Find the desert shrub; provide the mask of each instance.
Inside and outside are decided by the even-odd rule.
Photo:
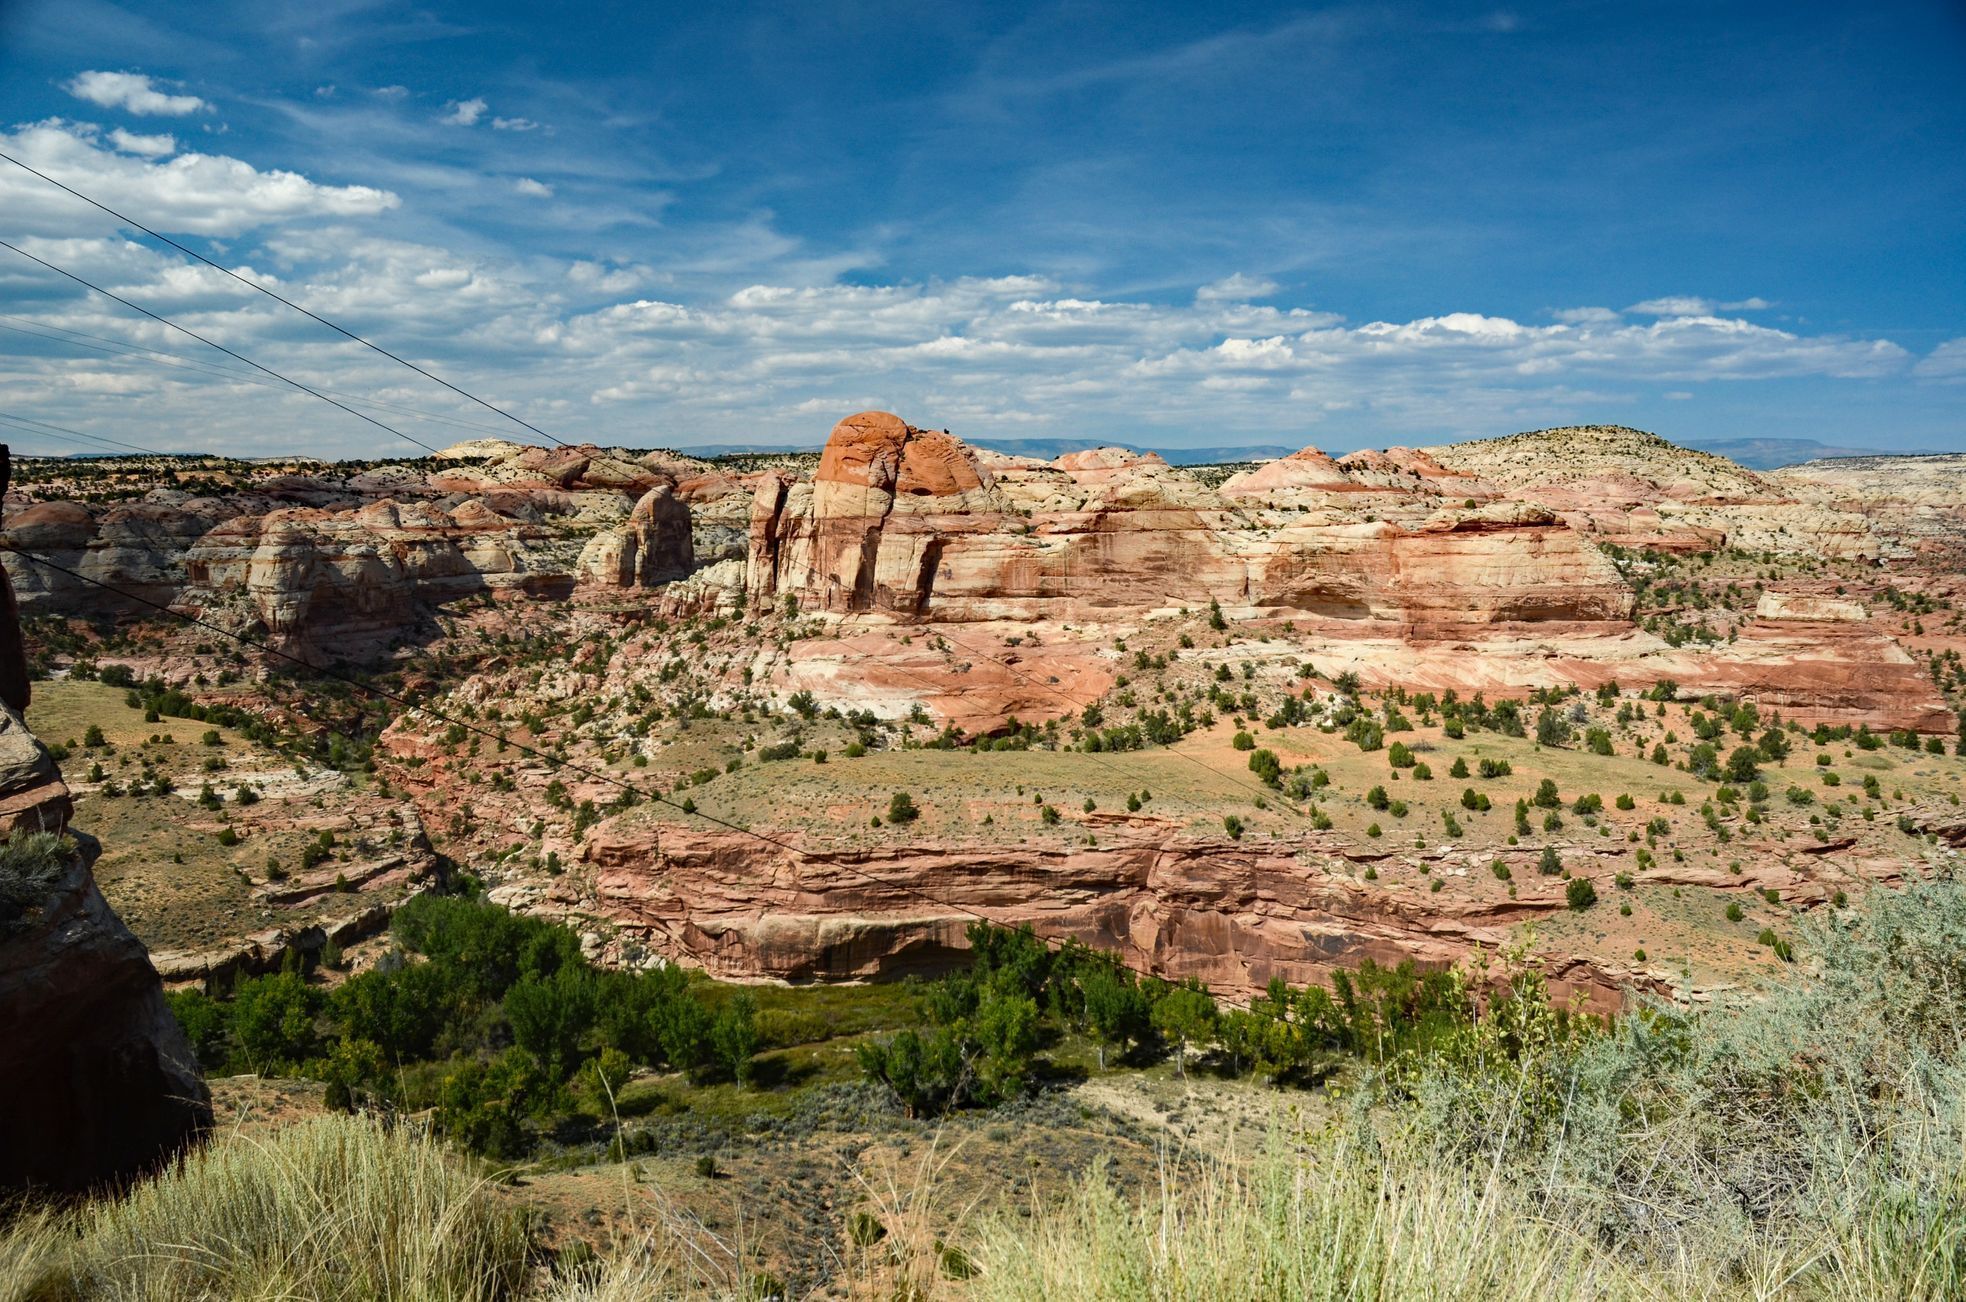
[[[1411,1102],[1408,1133],[1431,1155],[1459,1155],[1475,1173],[1499,1172],[1541,1212],[1631,1261],[1681,1263],[1714,1283],[1665,1291],[1704,1294],[1728,1277],[1783,1281],[1765,1290],[1806,1296],[1947,1297],[1966,1289],[1966,1120],[1958,1105],[1966,1072],[1966,886],[1942,882],[1871,892],[1857,907],[1805,921],[1802,943],[1814,960],[1814,978],[1778,983],[1760,998],[1702,1012],[1655,1001],[1587,1035],[1545,996],[1482,1019],[1392,1090]],[[1506,1042],[1529,1048],[1511,1057],[1486,1051]]]

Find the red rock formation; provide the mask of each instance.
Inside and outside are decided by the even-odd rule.
[[[805,608],[948,621],[1097,617],[1216,602],[1418,626],[1627,619],[1632,598],[1610,563],[1547,510],[1465,508],[1465,498],[1492,499],[1494,493],[1416,453],[1361,464],[1386,484],[1357,480],[1313,449],[1230,481],[1219,494],[1161,461],[1103,449],[1044,464],[997,458],[995,471],[948,434],[920,431],[888,413],[862,413],[836,426],[809,487],[774,474],[761,482],[754,500],[746,585],[754,600],[792,592]],[[1405,524],[1364,514],[1302,516],[1305,492],[1400,508]],[[1452,511],[1443,512],[1442,484],[1454,495]]]
[[[595,873],[595,907],[643,945],[725,977],[799,981],[883,977],[945,969],[960,961],[965,927],[980,916],[1009,927],[1028,923],[1047,939],[1073,938],[1120,954],[1129,966],[1174,980],[1195,976],[1220,993],[1248,997],[1277,977],[1300,986],[1367,959],[1444,966],[1507,941],[1511,925],[1566,907],[1560,895],[1518,901],[1396,896],[1338,870],[1350,848],[1331,835],[1248,842],[1133,829],[1103,836],[1098,847],[900,845],[875,849],[780,851],[741,834],[689,826],[617,822],[596,828],[584,852]],[[1578,988],[1599,1008],[1617,1008],[1626,985],[1655,986],[1640,974],[1601,970],[1574,963],[1563,988]]]

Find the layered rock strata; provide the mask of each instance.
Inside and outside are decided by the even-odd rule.
[[[1230,481],[1219,493],[1157,458],[1112,450],[1072,454],[1051,464],[980,455],[946,433],[916,429],[888,413],[851,416],[836,427],[810,484],[771,474],[760,482],[753,504],[746,586],[752,600],[793,596],[802,608],[937,621],[1092,618],[1219,603],[1346,620],[1376,620],[1423,628],[1554,621],[1592,622],[1628,619],[1633,597],[1607,559],[1547,509],[1494,503],[1495,494],[1422,458],[1397,471],[1384,456],[1354,474],[1326,457],[1305,455]]]
[[[688,826],[623,823],[598,828],[583,852],[593,871],[594,908],[646,948],[726,977],[793,981],[889,978],[956,967],[966,949],[965,928],[979,917],[1120,953],[1129,966],[1173,980],[1197,977],[1216,991],[1247,998],[1276,977],[1296,985],[1328,980],[1331,971],[1365,961],[1451,966],[1480,944],[1492,950],[1508,941],[1511,925],[1564,909],[1560,893],[1532,900],[1401,898],[1366,884],[1345,869],[1353,857],[1381,859],[1326,833],[1260,843],[1196,836],[1150,826],[1107,833],[1097,846],[905,844],[859,849],[774,849],[749,836]],[[1566,969],[1561,988],[1578,990],[1600,1010],[1620,1007],[1625,987],[1666,988],[1643,972],[1584,964]]]

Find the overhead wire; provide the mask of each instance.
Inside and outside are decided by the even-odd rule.
[[[434,456],[439,451],[430,445],[317,389],[250,358],[164,316],[98,285],[77,274],[1,238],[0,248],[5,248],[118,303],[282,381],[296,389],[330,404],[370,424],[419,447]]]
[[[113,208],[1,150],[0,158],[211,268],[239,283],[276,301],[347,338],[411,370],[446,389],[560,446],[570,446],[557,436],[493,404],[258,283],[240,275],[203,254]]]
[[[179,354],[54,326],[27,318],[0,315],[0,330],[40,338],[58,344],[154,364],[170,370],[188,371],[216,378],[271,388],[283,387],[278,383],[259,375],[194,360]],[[357,405],[400,414],[477,433],[500,436],[506,432],[500,428],[450,415],[320,385],[320,392],[339,397]],[[11,321],[29,324],[7,324]]]
[[[151,455],[173,457],[195,454],[169,453],[99,436],[0,411],[0,423],[26,434],[72,443],[81,440]],[[119,453],[104,451],[94,455],[115,456]]]

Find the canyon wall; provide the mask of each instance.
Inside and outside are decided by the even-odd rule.
[[[1358,462],[1356,471],[1309,453],[1232,480],[1219,492],[1157,458],[1114,449],[1068,455],[1050,463],[978,453],[945,432],[917,430],[889,413],[869,412],[839,422],[810,483],[771,474],[758,485],[753,507],[745,586],[753,601],[792,596],[801,608],[948,622],[1092,618],[1218,603],[1330,618],[1386,621],[1420,629],[1552,621],[1588,623],[1629,619],[1633,597],[1608,560],[1550,510],[1496,502],[1494,492],[1421,459],[1394,471],[1386,460]]]
[[[1460,962],[1479,944],[1492,951],[1509,940],[1511,926],[1565,909],[1561,894],[1515,900],[1435,896],[1397,897],[1358,879],[1355,864],[1385,858],[1325,832],[1250,843],[1182,833],[1141,820],[1117,820],[1097,846],[899,844],[875,848],[775,849],[741,834],[695,826],[622,820],[599,827],[583,852],[593,874],[594,908],[642,946],[727,978],[793,981],[872,979],[935,973],[960,963],[967,925],[981,918],[1119,953],[1130,967],[1171,980],[1197,977],[1219,993],[1247,999],[1278,977],[1294,985],[1326,981],[1334,968],[1412,959],[1437,968]],[[1641,969],[1571,964],[1558,974],[1560,994],[1576,989],[1599,1011],[1619,1008],[1629,987],[1665,992],[1666,982]],[[1435,855],[1449,872],[1454,855]]]
[[[0,873],[0,1120],[0,1190],[44,1189],[78,1191],[120,1181],[164,1162],[212,1124],[209,1098],[188,1044],[165,1002],[161,986],[143,947],[105,902],[92,877],[93,843],[65,841],[47,854],[32,851],[21,834],[65,832],[71,806],[59,769],[23,721],[29,690],[14,594],[0,576],[0,829],[11,837]],[[7,451],[0,447],[0,494],[7,478]]]

